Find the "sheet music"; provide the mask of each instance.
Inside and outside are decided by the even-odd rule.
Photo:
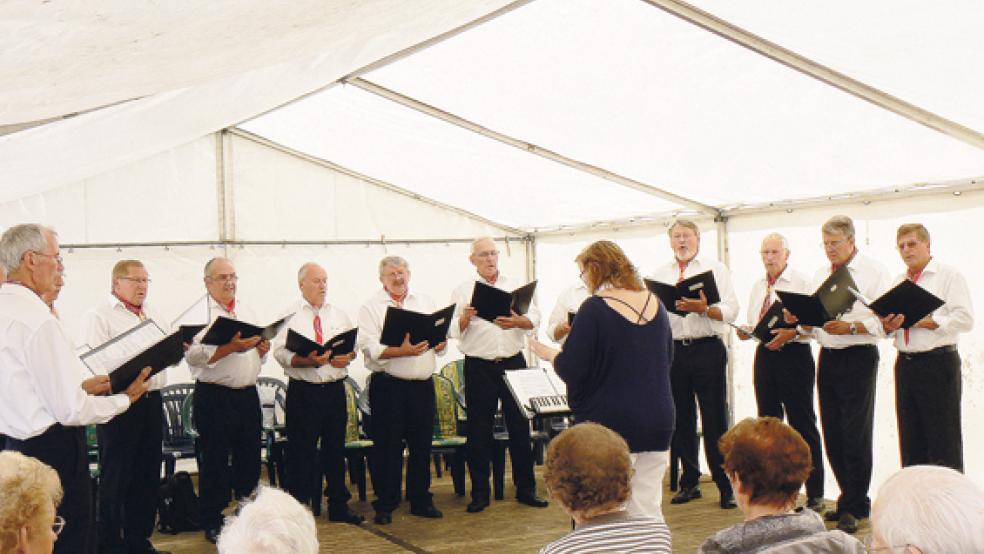
[[[531,419],[539,413],[565,413],[571,411],[567,404],[566,387],[560,379],[555,375],[556,382],[550,376],[550,372],[542,368],[531,368],[527,369],[511,370],[505,372],[505,380],[514,398],[527,419]],[[538,402],[534,407],[534,400]]]
[[[548,379],[553,387],[557,392],[555,393],[567,397],[567,391],[566,384],[556,373],[552,367],[544,368],[545,372],[546,371]]]
[[[133,357],[155,344],[166,336],[165,332],[150,318],[126,332],[80,356],[81,361],[95,374],[108,374]]]

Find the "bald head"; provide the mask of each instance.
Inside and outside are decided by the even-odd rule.
[[[327,274],[325,269],[317,263],[309,262],[301,266],[298,272],[298,281],[299,287],[305,300],[313,306],[319,308],[323,306],[325,301],[327,289]]]

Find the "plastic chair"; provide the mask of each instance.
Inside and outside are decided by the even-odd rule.
[[[193,410],[193,406],[194,390],[185,396],[179,412],[182,421],[184,430],[192,444],[193,452],[197,464],[199,468],[202,466],[202,455],[199,442],[199,436],[195,422]]]
[[[371,456],[373,443],[367,436],[362,425],[361,411],[359,407],[359,402],[363,392],[352,377],[346,377],[344,382],[345,386],[347,419],[345,441],[346,456],[348,463],[350,480],[357,485],[360,501],[365,501],[367,497],[366,469],[371,463]]]
[[[446,459],[451,470],[455,494],[459,496],[465,496],[465,451],[467,439],[459,431],[459,421],[458,410],[462,402],[462,398],[458,394],[452,381],[440,375],[435,374],[432,378],[435,394],[435,406],[434,429],[432,444],[432,449],[437,477],[441,477],[441,456]]]
[[[175,384],[164,387],[161,391],[163,416],[162,420],[163,430],[162,450],[165,476],[169,477],[174,474],[177,460],[185,458],[197,457],[197,450],[194,437],[189,433],[189,424],[183,413],[183,406],[187,397],[194,392],[194,384]]]
[[[288,438],[286,432],[286,403],[287,385],[281,380],[270,377],[258,377],[256,385],[259,398],[262,416],[262,428],[261,441],[265,448],[268,480],[271,486],[277,486],[278,477],[281,483],[285,483],[285,473],[284,454]]]

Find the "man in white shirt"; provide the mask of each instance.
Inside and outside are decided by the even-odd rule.
[[[150,391],[126,412],[97,428],[100,451],[101,481],[98,491],[100,552],[156,552],[149,540],[154,531],[162,456],[162,403],[160,390],[166,383],[166,370],[149,379]],[[165,322],[146,303],[150,280],[149,275],[142,262],[135,260],[121,260],[113,267],[111,277],[111,294],[97,307],[85,313],[82,330],[85,343],[94,348],[107,342],[149,319],[166,331]]]
[[[582,281],[565,289],[558,299],[548,321],[547,334],[556,344],[563,345],[571,329],[571,316],[577,313],[581,305],[590,295],[586,286]]]
[[[754,363],[754,386],[759,417],[771,416],[780,419],[787,415],[790,425],[803,437],[810,449],[813,468],[806,482],[807,506],[817,512],[823,511],[824,477],[822,445],[814,408],[815,367],[808,336],[802,336],[794,329],[774,329],[772,341],[765,343],[759,342],[756,348]],[[751,290],[747,314],[748,329],[753,329],[778,299],[776,290],[809,294],[813,292],[806,277],[788,265],[789,250],[786,238],[778,233],[766,235],[761,244],[760,253],[766,275],[754,283]],[[748,340],[752,335],[738,332],[739,339]]]
[[[49,465],[58,473],[65,494],[57,512],[67,522],[55,546],[55,552],[76,554],[94,552],[95,536],[93,532],[92,495],[84,430],[85,425],[105,422],[125,411],[147,392],[149,368],[145,369],[124,394],[108,396],[90,396],[81,387],[83,368],[65,331],[41,298],[42,294],[53,291],[63,270],[57,235],[52,229],[33,224],[12,226],[0,238],[0,263],[9,269],[8,279],[0,289],[0,433],[7,437],[5,447],[35,458]],[[98,393],[109,392],[108,378],[103,378]]]
[[[700,470],[698,455],[699,438],[696,433],[696,411],[699,406],[703,428],[704,452],[714,480],[720,492],[719,502],[722,508],[731,509],[737,507],[730,482],[721,467],[723,459],[716,443],[728,426],[727,399],[727,350],[721,338],[728,330],[726,323],[735,321],[739,307],[728,269],[720,262],[696,259],[700,244],[699,227],[692,221],[678,218],[668,230],[670,246],[674,253],[674,261],[657,268],[651,279],[671,285],[707,271],[712,271],[721,300],[712,306],[701,291],[699,299],[678,301],[676,306],[667,307],[674,343],[674,352],[670,375],[673,397],[676,409],[675,429],[672,441],[672,451],[680,457],[683,468],[679,491],[670,501],[678,505],[702,496],[699,486]],[[687,313],[683,316],[672,313],[673,309]]]
[[[529,367],[522,351],[526,334],[538,326],[541,317],[534,297],[526,315],[499,316],[492,322],[479,318],[470,304],[476,281],[511,292],[525,283],[515,282],[500,274],[498,267],[498,251],[492,238],[485,237],[473,241],[469,260],[476,267],[477,275],[458,286],[453,293],[452,300],[456,306],[449,336],[459,338],[459,348],[465,356],[464,367],[466,403],[468,407],[467,448],[468,464],[472,486],[471,501],[466,510],[471,513],[482,512],[490,503],[489,469],[493,445],[493,421],[500,400],[508,433],[513,476],[518,502],[535,507],[546,507],[547,501],[537,496],[530,439],[530,422],[522,414],[504,380],[505,371]]]
[[[344,381],[348,374],[348,365],[355,357],[355,352],[336,355],[329,350],[319,356],[316,351],[295,353],[286,347],[286,331],[275,341],[274,356],[289,378],[286,406],[287,446],[287,484],[290,492],[301,504],[321,503],[321,475],[327,475],[328,519],[332,521],[360,524],[365,518],[349,509],[348,502],[352,496],[345,484],[345,438],[347,411]],[[290,306],[282,315],[293,314],[288,325],[291,330],[319,344],[324,344],[335,335],[353,328],[351,321],[343,311],[326,302],[327,274],[324,268],[314,262],[307,262],[298,271],[298,285],[303,298]],[[318,453],[319,438],[321,453],[320,461]]]
[[[872,468],[872,438],[876,377],[879,355],[876,343],[884,334],[880,320],[861,303],[856,301],[850,310],[837,319],[826,322],[821,328],[799,328],[804,333],[812,332],[822,348],[819,356],[817,384],[823,436],[829,462],[841,492],[836,509],[825,513],[827,521],[837,521],[837,528],[848,533],[856,532],[859,519],[869,517],[871,501],[868,495]],[[887,288],[888,278],[882,266],[856,249],[854,223],[848,216],[834,216],[822,225],[822,234],[825,253],[830,263],[815,272],[812,287],[815,291],[836,269],[846,265],[861,294],[872,299],[881,295]]]
[[[229,343],[220,346],[206,345],[200,342],[207,330],[203,330],[188,350],[185,357],[192,375],[196,380],[193,402],[194,417],[200,437],[203,464],[200,470],[200,519],[207,541],[215,543],[223,522],[222,511],[227,506],[233,491],[237,499],[246,498],[257,487],[260,471],[260,440],[262,417],[256,382],[264,359],[270,348],[270,343],[258,336],[244,339],[237,333]],[[236,298],[238,276],[232,261],[218,256],[205,264],[204,277],[211,322],[221,316],[254,324],[259,323],[251,310]],[[231,468],[228,462],[232,454]]]
[[[895,366],[897,418],[902,466],[919,465],[944,465],[963,472],[963,458],[961,420],[961,394],[962,388],[961,361],[957,348],[958,335],[973,328],[973,311],[970,293],[965,278],[954,267],[940,263],[931,256],[929,231],[919,223],[900,226],[897,232],[897,246],[907,270],[895,278],[893,286],[908,279],[937,296],[946,303],[907,329],[899,328],[905,323],[903,315],[889,314],[880,320],[886,333],[894,334],[894,344],[898,351]]]
[[[391,307],[429,314],[435,311],[434,303],[427,295],[409,291],[410,271],[406,260],[398,256],[387,256],[379,262],[379,278],[383,287],[361,306],[359,318],[359,345],[364,354],[366,367],[372,371],[369,382],[369,399],[372,416],[371,428],[375,468],[373,482],[377,498],[373,503],[376,524],[384,525],[392,522],[392,512],[399,506],[401,499],[404,442],[409,452],[407,466],[407,494],[412,515],[428,518],[440,518],[444,515],[434,506],[430,490],[430,459],[435,410],[435,397],[432,375],[436,368],[435,352],[442,355],[447,342],[432,345],[425,341],[411,345],[409,333],[400,346],[385,346],[380,340],[387,310]]]

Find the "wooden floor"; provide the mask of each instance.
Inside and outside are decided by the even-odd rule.
[[[321,552],[392,553],[396,552],[435,553],[468,552],[536,552],[545,544],[566,534],[570,529],[570,519],[553,503],[546,509],[530,508],[515,502],[507,477],[506,500],[493,502],[489,508],[478,514],[469,514],[465,510],[469,498],[454,496],[450,478],[446,473],[443,478],[434,478],[432,485],[435,505],[445,514],[443,519],[429,520],[409,515],[406,502],[393,515],[393,524],[381,526],[372,523],[373,510],[369,502],[360,502],[355,498],[349,506],[366,517],[367,522],[360,526],[327,522],[325,516],[316,519]],[[741,521],[740,510],[723,510],[718,507],[718,493],[713,483],[707,482],[701,484],[705,498],[681,505],[668,504],[672,492],[664,488],[664,515],[671,529],[674,552],[692,553],[703,540],[715,531]],[[205,541],[201,531],[172,536],[157,534],[152,539],[157,548],[179,554],[214,553],[216,548]],[[545,488],[542,483],[542,467],[536,467],[539,489],[545,495]],[[865,519],[857,537],[862,538],[869,532]]]

